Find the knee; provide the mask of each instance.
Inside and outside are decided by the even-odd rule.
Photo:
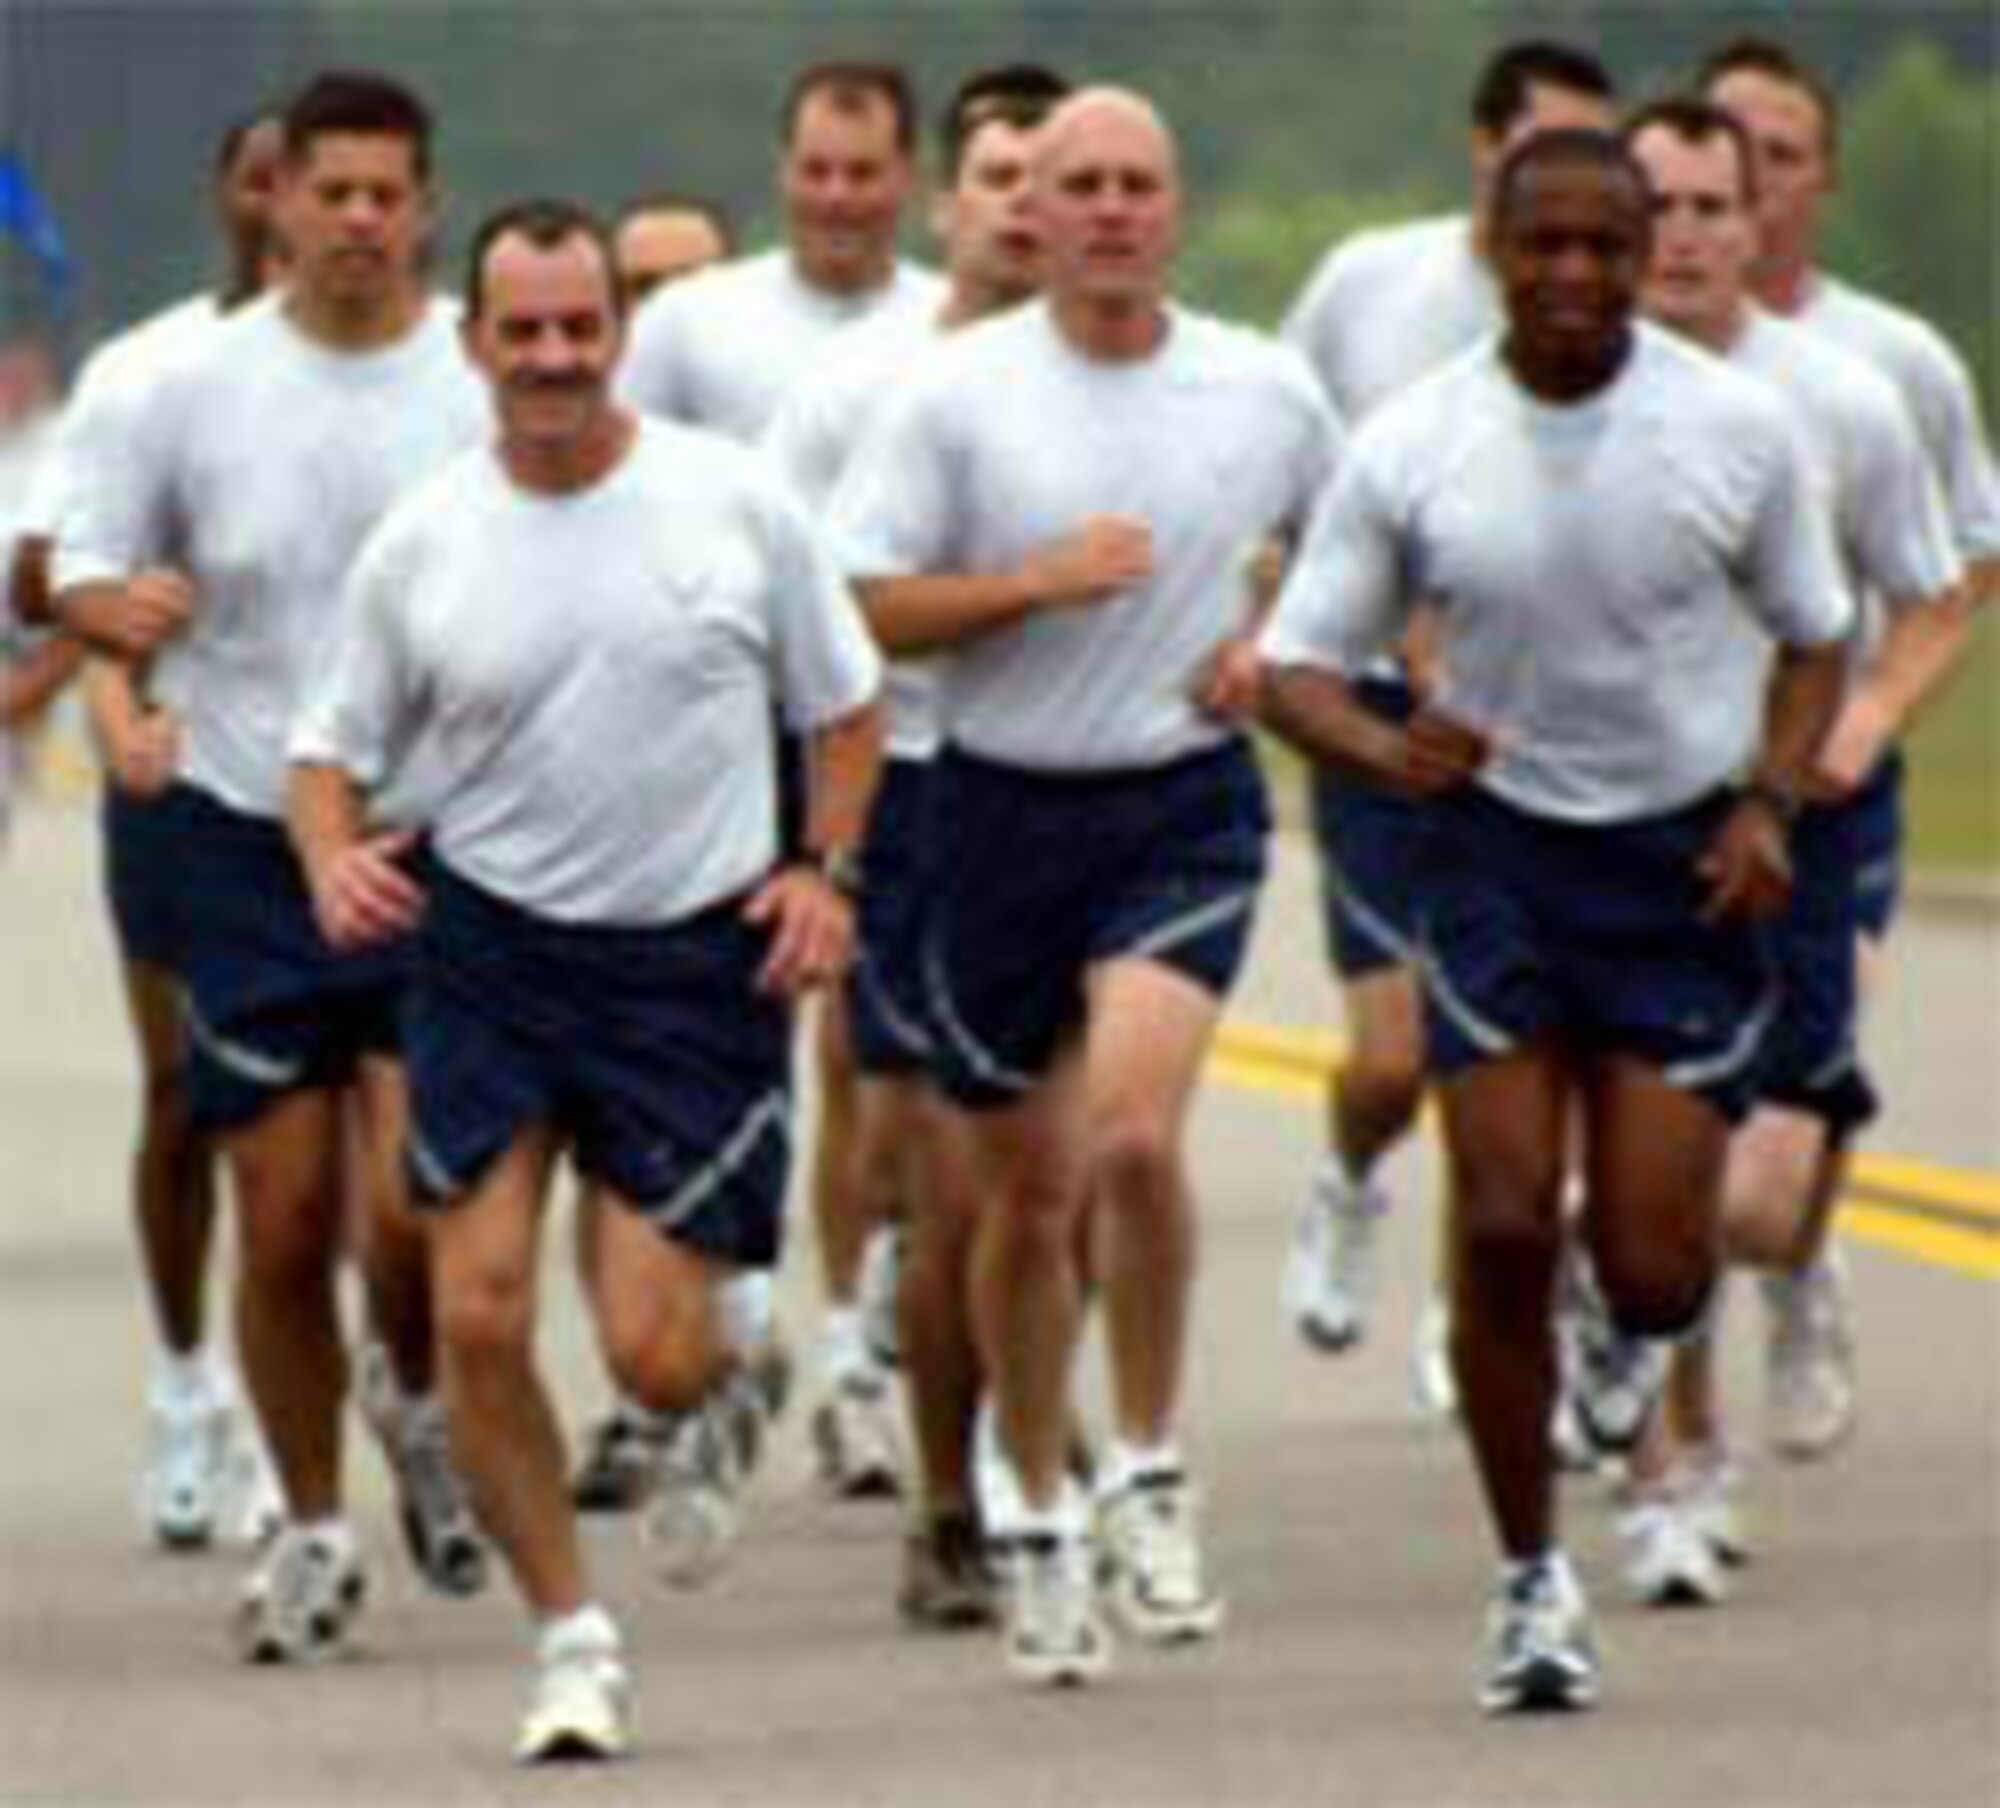
[[[1336,1084],[1340,1096],[1349,1107],[1376,1117],[1407,1117],[1414,1114],[1420,1102],[1424,1081],[1424,1072],[1420,1049],[1415,1039],[1380,1037],[1360,1043],[1340,1068]]]
[[[1612,1320],[1626,1334],[1649,1338],[1679,1337],[1697,1327],[1706,1313],[1720,1271],[1716,1252],[1708,1238],[1690,1232],[1655,1236],[1642,1246],[1612,1245],[1598,1250],[1593,1258],[1597,1282]]]
[[[619,1393],[654,1412],[678,1412],[697,1406],[713,1389],[725,1366],[723,1355],[715,1340],[685,1318],[677,1317],[644,1329],[631,1325],[607,1325],[604,1336],[604,1358]]]
[[[1468,1269],[1547,1269],[1552,1272],[1561,1244],[1560,1170],[1545,1162],[1497,1157],[1454,1165],[1452,1186],[1460,1249]]]
[[[453,1370],[482,1369],[496,1362],[513,1363],[525,1357],[532,1333],[532,1292],[526,1276],[488,1272],[471,1276],[455,1277],[441,1287],[437,1305],[437,1334],[448,1366]]]
[[[1091,1145],[1091,1174],[1122,1212],[1151,1202],[1171,1200],[1178,1188],[1180,1149],[1174,1126],[1157,1113],[1141,1109],[1115,1107],[1106,1111],[1096,1128]]]

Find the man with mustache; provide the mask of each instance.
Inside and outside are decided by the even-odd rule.
[[[329,939],[351,949],[417,930],[409,1020],[413,1159],[433,1241],[443,1370],[454,1444],[537,1627],[536,1682],[517,1748],[524,1761],[614,1757],[626,1749],[629,1692],[622,1637],[586,1577],[559,1427],[533,1355],[540,1233],[558,1160],[567,1153],[602,1204],[591,1305],[605,1359],[623,1394],[647,1413],[652,1459],[665,1464],[680,1413],[741,1367],[715,1309],[727,1278],[776,1261],[789,1159],[789,1002],[845,969],[854,927],[840,876],[859,839],[879,762],[879,656],[799,506],[762,460],[713,436],[633,416],[609,392],[624,329],[610,242],[592,216],[559,202],[525,202],[490,217],[470,249],[465,340],[495,399],[498,442],[457,460],[389,517],[355,566],[335,644],[293,738],[292,825]],[[778,834],[772,710],[783,708],[808,736],[811,812],[800,857],[785,859]],[[366,810],[415,761],[433,770],[423,815],[435,858],[414,876]]]

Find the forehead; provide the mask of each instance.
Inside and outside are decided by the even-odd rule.
[[[1113,168],[1144,171],[1168,178],[1173,172],[1173,155],[1165,134],[1155,122],[1137,110],[1105,106],[1082,110],[1045,127],[1041,147],[1041,166],[1053,177],[1078,169]]]
[[[1617,165],[1563,161],[1535,165],[1517,175],[1502,229],[1504,237],[1556,228],[1597,232],[1623,230],[1642,237],[1648,221],[1647,196],[1642,186]]]
[[[1603,129],[1609,125],[1613,116],[1612,106],[1605,98],[1557,83],[1531,82],[1527,90],[1525,105],[1508,128],[1505,136],[1509,145],[1542,130],[1577,128]]]
[[[396,133],[331,131],[318,133],[308,140],[297,160],[296,171],[307,179],[333,178],[353,181],[396,182],[413,185],[418,181],[416,147],[408,137]]]
[[[719,234],[704,216],[691,210],[659,209],[632,214],[618,226],[615,243],[622,254],[668,255],[706,250],[719,244]]]
[[[1738,166],[1736,142],[1725,132],[1717,132],[1697,142],[1663,125],[1649,125],[1632,140],[1631,150],[1646,170],[1655,193],[1694,191],[1721,192],[1737,198],[1741,194],[1744,173]]]
[[[978,125],[967,142],[961,160],[961,181],[975,179],[984,172],[1018,166],[1031,159],[1041,130],[1040,126],[1020,127],[999,118]]]
[[[887,96],[868,90],[829,91],[817,89],[800,102],[787,152],[791,156],[869,156],[887,158],[897,155],[895,112]]]
[[[494,315],[562,314],[611,309],[612,301],[609,276],[594,240],[577,232],[550,246],[536,245],[519,232],[506,232],[487,249],[483,274],[487,313]]]
[[[1824,133],[1818,104],[1808,91],[1775,76],[1755,70],[1740,70],[1724,75],[1709,90],[1715,103],[1733,112],[1756,137],[1779,136],[1797,142],[1818,145]]]

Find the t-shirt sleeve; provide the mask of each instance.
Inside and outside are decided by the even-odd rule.
[[[846,716],[872,702],[882,688],[884,667],[853,594],[837,568],[824,531],[810,520],[798,500],[775,487],[763,506],[772,570],[773,641],[779,706],[788,725],[808,732]]]
[[[1365,441],[1348,456],[1320,501],[1260,639],[1259,651],[1266,663],[1357,673],[1396,645],[1408,611],[1401,576],[1404,566],[1395,518],[1385,493],[1379,450]]]

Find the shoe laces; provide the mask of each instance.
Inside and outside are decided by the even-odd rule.
[[[1039,1531],[1012,1540],[1008,1550],[1010,1623],[1016,1641],[1036,1650],[1059,1650],[1075,1647],[1086,1640],[1092,1587],[1087,1546],[1081,1539]]]
[[[1119,1555],[1153,1593],[1169,1597],[1198,1596],[1202,1589],[1192,1490],[1180,1475],[1141,1476],[1114,1498],[1109,1518]]]

